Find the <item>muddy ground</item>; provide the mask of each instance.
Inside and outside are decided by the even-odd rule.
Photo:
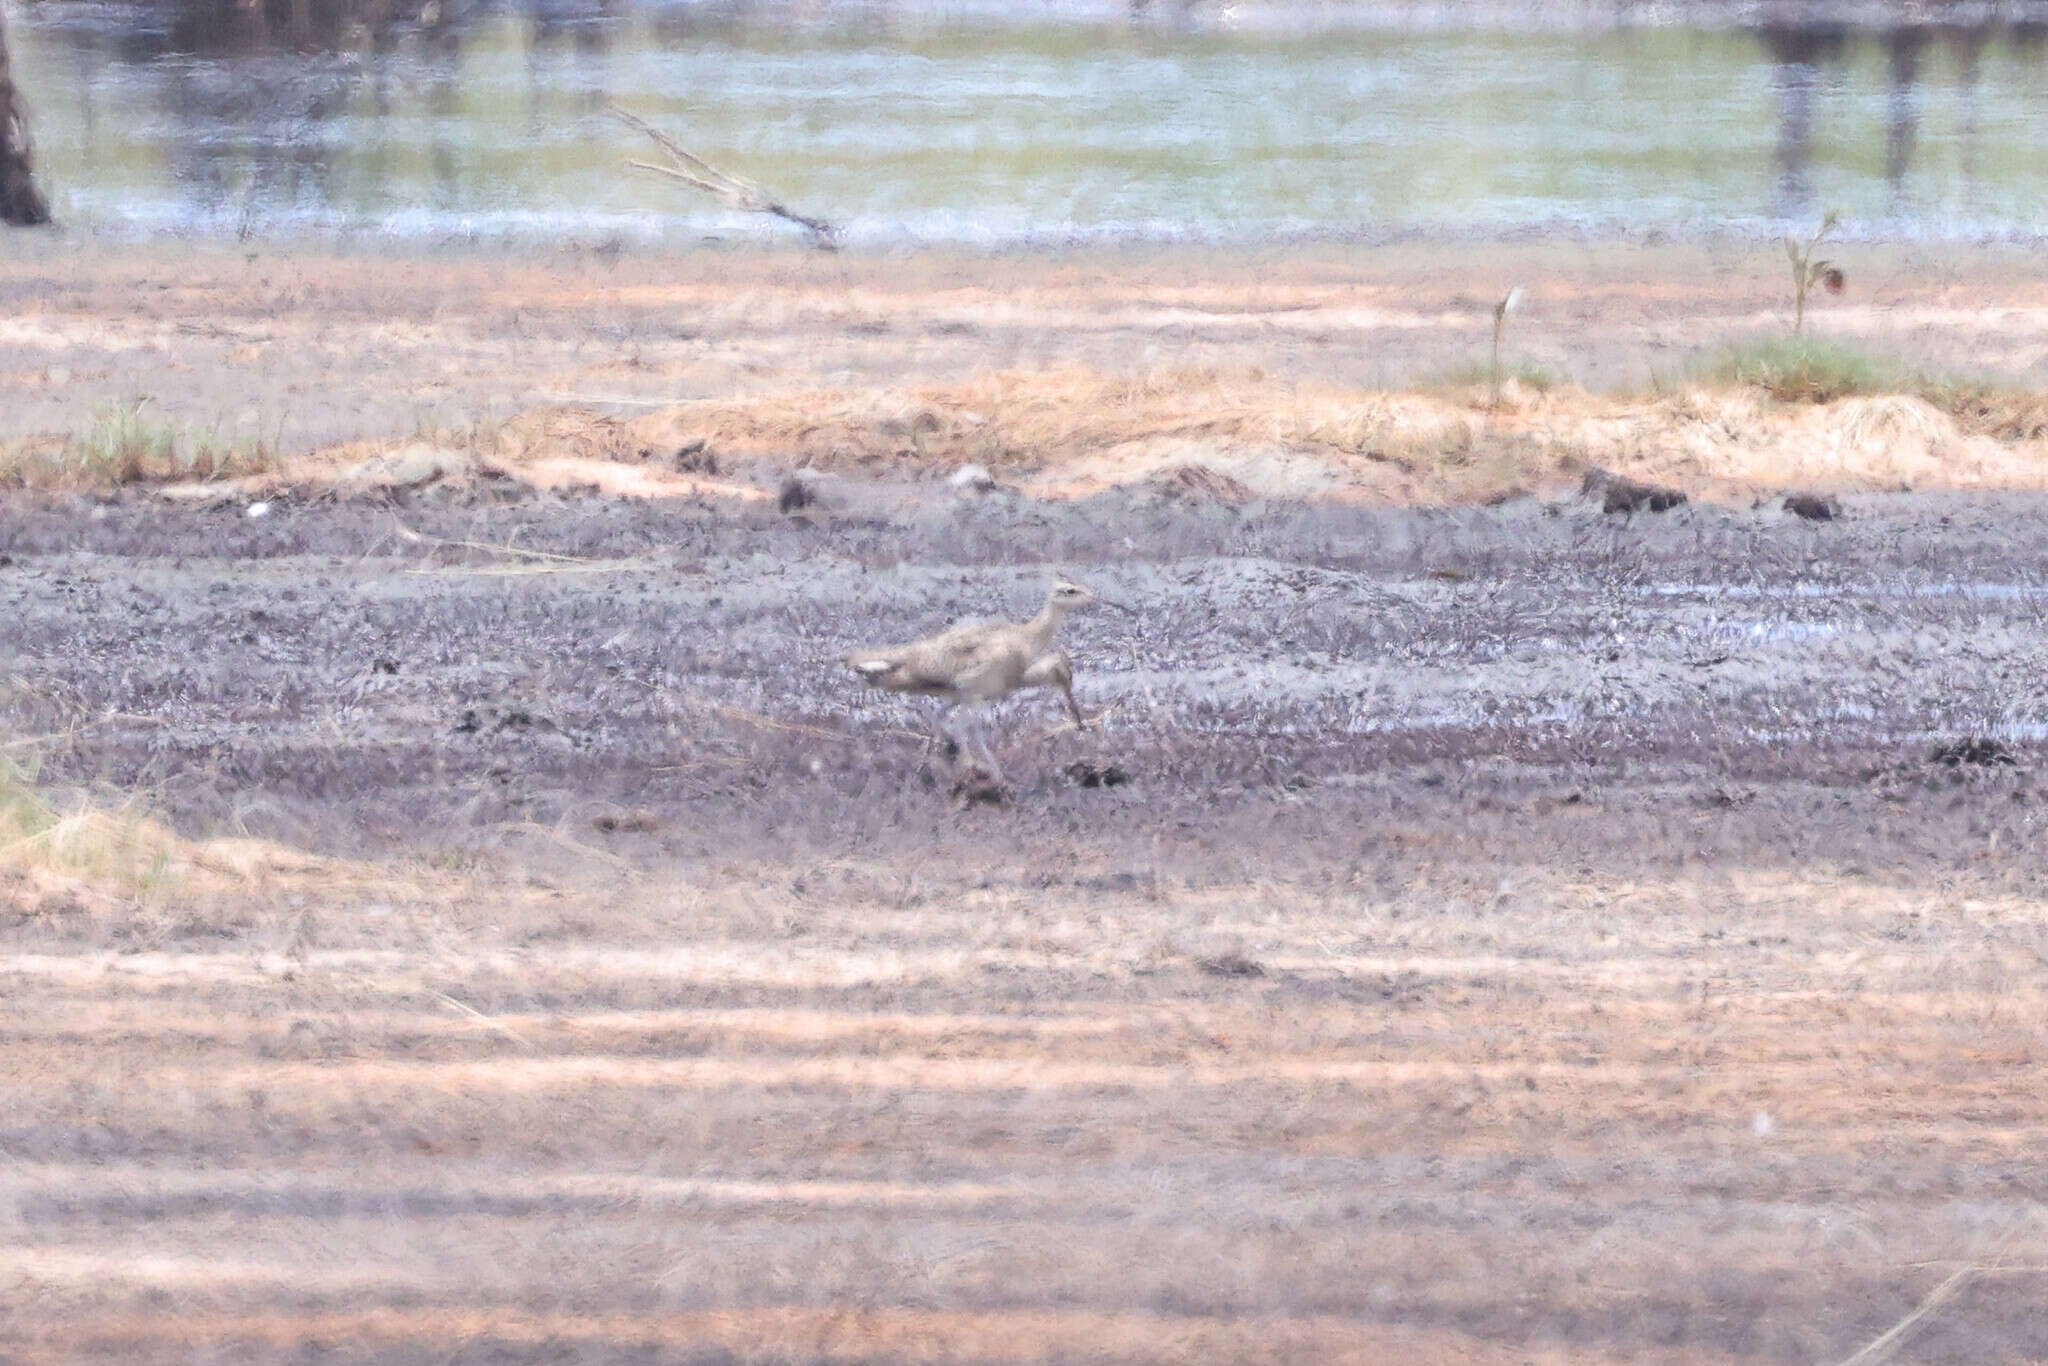
[[[1827,524],[1726,504],[1621,519],[1575,499],[1440,511],[1222,503],[1143,489],[1053,504],[924,483],[857,488],[814,508],[575,497],[492,483],[362,498],[171,508],[149,493],[11,496],[0,510],[7,731],[37,741],[47,791],[144,801],[191,839],[254,836],[328,860],[206,892],[173,876],[116,897],[14,885],[1,943],[9,1101],[0,1122],[0,1355],[26,1360],[1839,1362],[1928,1302],[1899,1362],[2048,1360],[2043,964],[2048,954],[2041,844],[2048,499],[1860,494]],[[963,805],[914,705],[860,691],[833,660],[848,646],[913,637],[963,615],[1030,611],[1055,566],[1132,605],[1071,630],[1088,735],[1039,697],[1003,715],[1007,802]]]
[[[634,853],[697,859],[768,827],[776,850],[828,857],[853,841],[918,844],[956,818],[924,785],[946,777],[925,741],[942,709],[856,688],[836,659],[850,647],[910,639],[971,615],[1029,615],[1055,569],[1069,569],[1133,610],[1092,612],[1071,629],[1083,702],[1106,713],[1099,733],[1074,734],[1049,697],[1003,710],[1016,809],[993,819],[1024,852],[1059,818],[1108,833],[1279,805],[1346,821],[1486,793],[1515,808],[1619,783],[1632,792],[1722,784],[1766,794],[1875,792],[1880,809],[1941,744],[1988,736],[2023,754],[2044,739],[2048,552],[2041,497],[1863,496],[1820,525],[1768,504],[1615,517],[1588,499],[1522,499],[1496,508],[1413,511],[1261,504],[1240,508],[1143,489],[1071,504],[921,485],[843,487],[839,504],[788,515],[766,506],[576,498],[488,484],[361,499],[274,500],[260,519],[236,503],[194,513],[147,495],[13,499],[0,533],[18,729],[64,737],[44,758],[49,777],[151,792],[173,817],[339,853],[462,851],[504,821],[574,824],[611,807],[655,811],[657,829]],[[1772,819],[1785,858],[1845,853],[1842,833]],[[1063,770],[1082,761],[1127,769],[1131,791],[1069,791]],[[1887,828],[1869,856],[1901,853]]]

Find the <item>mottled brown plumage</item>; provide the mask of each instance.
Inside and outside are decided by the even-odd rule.
[[[1105,601],[1080,584],[1061,577],[1051,585],[1043,611],[1027,622],[969,622],[913,643],[851,651],[842,659],[872,685],[892,692],[935,697],[957,705],[990,704],[1027,688],[1059,688],[1077,726],[1086,729],[1087,721],[1073,697],[1071,659],[1053,643],[1067,613]]]

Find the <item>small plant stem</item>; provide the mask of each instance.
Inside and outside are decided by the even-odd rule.
[[[1491,407],[1496,410],[1500,407],[1502,399],[1502,384],[1500,362],[1502,338],[1506,315],[1506,310],[1497,310],[1493,329],[1490,366],[1491,388]]]
[[[1515,286],[1508,291],[1495,307],[1495,319],[1492,337],[1490,365],[1491,396],[1490,409],[1497,411],[1502,401],[1501,349],[1506,319],[1519,303],[1523,292],[1521,286]]]

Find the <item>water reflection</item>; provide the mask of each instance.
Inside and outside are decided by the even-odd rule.
[[[567,92],[583,112],[601,107],[608,95],[606,69],[612,34],[624,7],[620,0],[530,0],[528,55],[529,72],[528,103],[529,117],[536,121],[544,117],[544,106],[551,91]]]
[[[1856,60],[1859,45],[1873,41],[1882,52],[1885,70],[1883,175],[1886,213],[1897,219],[1915,212],[1910,181],[1920,146],[1924,90],[1932,61],[1945,58],[1954,71],[1956,172],[1960,184],[1957,207],[1966,214],[1978,207],[1983,133],[1982,93],[1985,52],[1997,44],[2019,59],[2034,55],[2045,31],[2040,20],[1958,20],[1952,16],[1964,7],[1936,5],[1919,11],[1934,16],[1918,22],[1888,24],[1871,33],[1836,20],[1806,20],[1795,11],[1777,11],[1758,26],[1755,35],[1771,63],[1778,116],[1774,213],[1782,218],[1808,218],[1818,211],[1811,177],[1816,163],[1816,122],[1826,97]]]
[[[1757,37],[1773,63],[1772,82],[1778,100],[1777,195],[1773,210],[1778,217],[1806,216],[1814,202],[1811,181],[1815,111],[1824,87],[1823,68],[1839,60],[1849,43],[1850,31],[1841,24],[1807,24],[1774,20],[1758,28]]]
[[[1528,43],[1496,29],[1233,33],[1225,10],[1199,0],[1107,0],[1083,22],[951,24],[914,5],[834,7],[824,0],[185,0],[123,6],[32,0],[23,19],[45,60],[31,78],[58,83],[45,146],[68,153],[74,199],[108,215],[163,166],[158,217],[249,230],[274,223],[384,222],[427,211],[428,228],[467,216],[569,218],[596,205],[619,221],[681,208],[669,192],[623,188],[614,147],[598,156],[597,110],[614,97],[681,111],[745,167],[769,162],[800,190],[865,196],[833,216],[948,228],[977,217],[1009,231],[1150,228],[1346,231],[1439,222],[1497,229],[1566,220],[1666,226],[1715,220],[1806,219],[1839,202],[1860,218],[2032,231],[2048,177],[2038,168],[2048,103],[2034,76],[2048,21],[1936,2],[1868,28],[1778,3],[1744,31],[1702,23],[1681,49],[1594,29]],[[1640,39],[1671,11],[1615,0],[1609,18]]]
[[[1890,207],[1895,216],[1905,209],[1906,173],[1911,162],[1919,121],[1918,100],[1915,92],[1920,80],[1920,64],[1923,51],[1932,38],[1931,30],[1923,27],[1894,27],[1885,32],[1882,39],[1888,58],[1889,85],[1887,111],[1885,179],[1890,192]]]

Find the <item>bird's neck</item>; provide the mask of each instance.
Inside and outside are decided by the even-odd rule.
[[[1036,653],[1042,653],[1049,649],[1068,611],[1067,606],[1049,600],[1040,613],[1025,625]]]

